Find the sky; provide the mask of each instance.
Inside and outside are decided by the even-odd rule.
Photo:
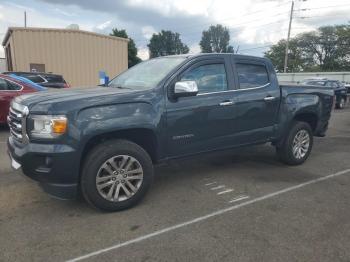
[[[200,52],[199,42],[201,37],[202,31],[207,29],[210,25],[222,24],[230,30],[230,43],[238,53],[262,56],[271,46],[287,36],[290,10],[292,1],[288,0],[130,0],[126,1],[118,0],[0,0],[0,39],[3,39],[9,26],[24,26],[24,11],[27,11],[27,27],[38,27],[65,28],[71,24],[78,24],[80,29],[105,34],[109,34],[113,28],[126,29],[129,37],[133,38],[138,49],[138,55],[143,59],[148,59],[148,50],[147,45],[152,34],[163,30],[171,30],[180,33],[182,41],[189,46],[191,54]],[[295,10],[291,33],[291,37],[306,31],[315,30],[318,26],[350,23],[350,0],[295,0]],[[4,57],[4,51],[0,46],[0,57]]]

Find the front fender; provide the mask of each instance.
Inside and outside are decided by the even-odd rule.
[[[98,135],[116,131],[134,128],[145,128],[155,130],[160,121],[160,117],[153,108],[151,104],[144,102],[136,102],[134,103],[129,103],[112,105],[96,106],[90,108],[86,108],[82,110],[77,114],[75,124],[76,122],[75,131],[71,129],[71,134],[75,139],[80,141],[81,147],[84,147],[87,141],[91,138]]]

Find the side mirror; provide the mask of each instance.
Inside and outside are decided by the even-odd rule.
[[[174,93],[175,97],[182,97],[193,96],[197,95],[198,91],[198,89],[197,85],[195,81],[181,81],[175,83]]]

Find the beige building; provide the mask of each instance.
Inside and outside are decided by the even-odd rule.
[[[105,71],[110,78],[120,73],[128,68],[128,40],[123,38],[109,36],[81,30],[63,29],[33,28],[11,27],[7,32],[2,43],[5,49],[6,63],[8,71],[26,71],[49,72],[63,75],[66,81],[72,86],[90,86],[99,84],[99,71]]]

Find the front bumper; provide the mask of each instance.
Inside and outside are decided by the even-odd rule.
[[[10,136],[7,142],[8,151],[11,161],[11,166],[15,169],[22,169],[23,174],[38,182],[45,192],[57,198],[64,199],[72,199],[76,197],[78,192],[79,172],[79,158],[76,150],[68,145],[56,144],[41,144],[33,143],[23,144],[18,142]]]

